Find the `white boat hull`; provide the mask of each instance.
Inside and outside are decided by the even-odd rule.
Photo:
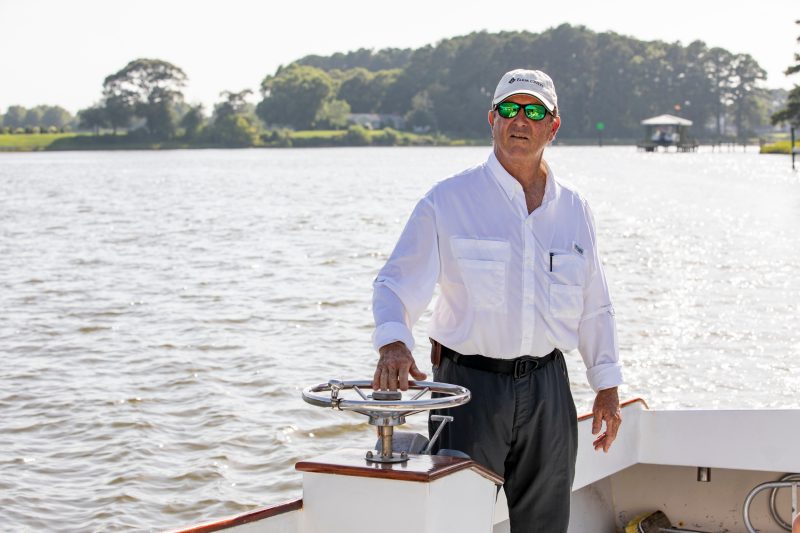
[[[636,400],[624,404],[622,430],[608,455],[592,449],[591,420],[587,415],[579,419],[579,451],[573,488],[569,533],[615,533],[640,514],[661,510],[675,527],[707,532],[745,532],[743,505],[750,490],[762,482],[775,481],[787,472],[800,472],[800,410],[648,410],[644,401]],[[322,462],[298,463],[298,470],[304,470],[303,499],[251,515],[252,519],[244,523],[239,516],[179,531],[197,533],[223,530],[238,533],[297,533],[420,532],[503,533],[509,531],[508,514],[503,493],[495,501],[495,486],[502,481],[476,465],[428,479],[408,479],[396,473],[412,468],[399,465],[360,469],[360,451],[345,452],[339,466],[334,455]],[[755,496],[749,512],[753,526],[763,533],[784,532],[769,515],[767,491]],[[791,520],[792,503],[789,489],[777,492],[777,508],[785,521]],[[698,468],[709,475],[708,481],[698,481]],[[310,472],[301,465],[314,465]]]

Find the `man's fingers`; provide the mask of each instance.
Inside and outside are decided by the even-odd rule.
[[[593,441],[593,446],[596,451],[600,450],[602,448],[604,452],[608,452],[614,440],[605,432]]]
[[[388,389],[393,391],[398,389],[398,370],[393,367],[388,367]]]
[[[380,371],[380,376],[379,389],[384,390],[388,390],[389,380],[389,374],[386,368],[382,367]]]
[[[381,369],[380,365],[378,365],[374,373],[372,383],[372,390],[376,390],[380,388],[380,379]]]
[[[608,434],[606,434],[606,437],[603,442],[603,449],[605,453],[607,453],[616,437],[611,436]]]
[[[412,364],[410,371],[410,372],[412,376],[415,380],[424,380],[427,378],[427,374],[419,370],[416,364]]]
[[[408,369],[402,366],[399,370],[399,389],[403,391],[408,390]]]
[[[621,418],[618,413],[614,413],[606,418],[606,423],[607,433],[611,436],[612,440],[615,439],[619,428],[621,424]]]
[[[605,420],[606,431],[604,432],[593,441],[593,445],[595,450],[602,448],[604,452],[608,452],[612,444],[615,440],[621,423],[621,419],[618,413],[608,414],[602,417],[598,416],[594,420]]]
[[[599,433],[601,429],[602,425],[602,417],[599,412],[595,412],[593,417],[592,430],[592,434],[595,435]]]

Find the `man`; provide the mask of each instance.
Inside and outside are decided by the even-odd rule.
[[[418,381],[426,378],[410,355],[415,343],[410,329],[428,305],[437,282],[441,290],[430,326],[435,380],[463,385],[472,391],[472,402],[448,411],[456,420],[443,431],[439,446],[467,452],[473,460],[504,476],[512,533],[567,531],[570,495],[577,449],[577,419],[562,352],[578,348],[586,365],[589,383],[597,393],[593,409],[594,448],[608,452],[621,422],[617,386],[622,382],[613,309],[597,250],[593,219],[587,203],[578,193],[557,181],[543,157],[545,147],[553,140],[561,124],[555,88],[549,76],[541,71],[515,70],[504,75],[496,88],[488,118],[493,138],[493,151],[486,162],[440,182],[417,204],[392,254],[375,279],[373,305],[376,324],[373,341],[380,354],[373,380],[374,388],[407,390],[409,373]]]

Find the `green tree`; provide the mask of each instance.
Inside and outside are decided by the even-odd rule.
[[[198,104],[189,108],[189,109],[183,116],[180,121],[180,125],[184,130],[184,137],[191,140],[196,138],[203,127],[205,123],[205,117],[202,104]]]
[[[406,67],[413,52],[411,49],[403,49],[389,48],[376,51],[363,48],[345,53],[336,53],[327,57],[313,55],[305,56],[295,63],[319,68],[326,71],[339,70],[345,71],[358,68],[362,68],[372,72],[387,70],[400,69]]]
[[[119,129],[128,128],[134,116],[135,110],[135,105],[131,104],[126,97],[116,94],[106,94],[103,105],[108,126],[112,128],[115,135]]]
[[[208,128],[209,138],[212,142],[228,147],[248,147],[257,145],[260,138],[260,133],[257,120],[252,117],[240,114],[231,114],[214,121]]]
[[[794,88],[788,93],[786,107],[772,115],[771,120],[773,124],[788,123],[794,126],[800,126],[800,84],[795,84]],[[795,53],[794,57],[795,61],[794,65],[789,66],[785,72],[787,76],[800,72],[800,53]],[[796,20],[796,24],[800,24],[800,20]],[[797,38],[798,42],[800,42],[800,37]]]
[[[716,124],[716,136],[722,137],[722,124],[726,111],[727,107],[730,103],[730,88],[732,84],[732,67],[733,55],[728,51],[718,47],[710,49],[706,57],[706,61],[705,65],[707,76],[711,86],[711,90],[714,97],[714,113]]]
[[[214,120],[219,120],[231,115],[242,114],[249,114],[249,104],[246,98],[254,93],[249,88],[238,92],[224,91],[219,94],[225,99],[221,102],[216,104],[214,111]]]
[[[787,99],[786,107],[772,115],[771,120],[773,124],[788,123],[796,127],[800,127],[800,85],[796,85],[789,93]]]
[[[38,106],[33,108],[28,109],[24,121],[26,127],[32,127],[39,126],[42,120],[43,114],[41,107],[42,106]]]
[[[251,90],[247,89],[238,92],[224,91],[219,95],[224,99],[215,105],[214,111],[211,122],[207,130],[209,140],[214,143],[229,147],[245,147],[258,145],[260,139],[261,127],[258,119],[255,115],[252,105],[247,101],[247,97],[252,94]]]
[[[402,71],[401,69],[389,69],[377,71],[372,81],[372,91],[376,93],[377,107],[375,111],[388,114],[392,112],[392,105],[389,101],[389,92],[396,82]]]
[[[348,145],[353,146],[365,146],[370,144],[370,138],[366,129],[359,125],[351,125],[348,129],[345,138]]]
[[[732,77],[729,91],[735,123],[737,130],[737,137],[741,140],[746,138],[750,127],[766,121],[766,108],[764,104],[765,92],[757,86],[759,82],[766,79],[766,71],[748,54],[739,54],[733,57],[731,68]]]
[[[372,72],[360,67],[343,72],[338,92],[337,97],[347,102],[353,113],[376,113],[383,112],[383,105],[387,90],[396,80],[401,71],[397,69]]]
[[[109,116],[116,116],[120,119],[134,115],[145,119],[146,129],[150,137],[157,139],[167,139],[173,137],[176,131],[176,121],[174,105],[183,100],[182,88],[186,85],[187,76],[180,68],[165,61],[157,59],[137,59],[130,62],[122,69],[106,78],[103,85],[106,104],[109,108]],[[115,126],[122,123],[114,120]]]
[[[701,41],[693,41],[683,51],[682,67],[678,74],[681,82],[676,92],[676,103],[681,105],[680,115],[694,122],[696,128],[701,128],[713,117],[716,106],[713,91],[705,71],[705,58],[709,51],[705,43]]]
[[[93,130],[95,135],[99,135],[100,129],[108,126],[109,122],[106,108],[101,105],[95,105],[95,106],[81,110],[78,113],[79,128]]]
[[[342,100],[346,101],[353,112],[358,113],[370,113],[375,111],[378,103],[371,91],[371,84],[375,76],[369,71],[363,68],[357,68],[345,72],[338,93],[338,97]]]
[[[789,76],[800,72],[800,53],[795,53],[794,55],[795,65],[790,65],[784,73],[787,76]],[[800,20],[796,20],[795,23],[800,25]],[[797,38],[798,43],[800,43],[800,37]]]
[[[43,114],[41,121],[41,126],[49,128],[53,127],[61,129],[67,126],[74,118],[70,112],[60,106],[47,106]]]
[[[318,68],[299,65],[292,65],[280,70],[273,76],[268,76],[262,81],[261,88],[262,100],[257,107],[257,114],[266,124],[287,126],[299,129],[309,129],[314,125],[317,115],[322,107],[324,102],[330,98],[334,90],[334,82],[330,75]]]
[[[345,100],[330,99],[325,101],[315,117],[315,126],[319,128],[328,129],[341,129],[347,126],[350,113],[350,106]]]
[[[12,129],[24,127],[25,125],[25,119],[27,112],[25,107],[17,105],[9,106],[3,120],[3,125]]]
[[[423,90],[412,98],[411,109],[405,118],[408,125],[412,130],[420,132],[426,132],[437,129],[436,116],[433,110],[433,104],[427,90]]]

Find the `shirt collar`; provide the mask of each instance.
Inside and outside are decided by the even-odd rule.
[[[505,169],[496,157],[494,151],[491,151],[487,161],[488,168],[508,197],[512,201],[517,194],[522,195],[524,194],[521,184],[511,175]],[[545,160],[544,163],[547,170],[545,189],[542,202],[542,206],[544,206],[556,197],[558,184],[557,184],[553,173],[549,165]]]

